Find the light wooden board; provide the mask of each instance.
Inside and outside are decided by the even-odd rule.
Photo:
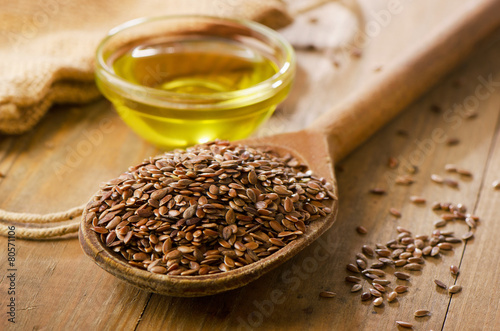
[[[455,128],[444,115],[430,112],[431,104],[439,104],[444,111],[475,96],[480,77],[500,80],[500,32],[489,40],[492,46],[484,46],[460,68],[344,161],[344,172],[337,172],[341,200],[338,221],[320,240],[281,267],[243,288],[212,297],[190,299],[170,298],[139,291],[107,274],[85,257],[75,239],[35,242],[18,240],[17,323],[13,329],[143,330],[158,329],[245,329],[252,327],[263,329],[395,329],[394,320],[399,319],[415,322],[417,330],[439,329],[494,330],[500,326],[499,301],[491,287],[500,284],[497,261],[500,251],[496,243],[500,230],[495,212],[500,200],[500,192],[491,189],[491,181],[500,178],[499,130],[500,87],[496,86],[489,97],[479,103],[479,118],[464,121]],[[85,202],[101,182],[117,175],[129,166],[157,153],[156,149],[133,134],[112,111],[107,102],[102,101],[83,107],[58,107],[32,132],[20,137],[0,137],[0,171],[7,176],[0,179],[0,208],[26,212],[48,212],[62,210]],[[401,1],[405,10],[391,17],[389,24],[363,48],[362,58],[336,57],[324,50],[298,51],[299,71],[292,95],[274,116],[257,134],[265,135],[302,128],[328,107],[334,105],[378,73],[375,68],[384,66],[457,10],[457,1]],[[462,202],[482,218],[475,239],[434,261],[429,261],[420,275],[412,277],[410,291],[396,302],[375,309],[368,303],[362,303],[344,281],[346,263],[351,262],[363,243],[384,242],[395,236],[395,225],[402,225],[417,233],[431,233],[436,215],[429,208],[433,200]],[[418,162],[417,182],[409,187],[395,186],[390,179],[400,170],[388,170],[386,163],[389,155]],[[445,163],[455,163],[474,172],[474,178],[460,181],[460,190],[454,190],[431,182],[428,177],[433,173],[444,174]],[[450,264],[459,264],[462,271],[456,282],[464,286],[463,292],[450,299],[448,295],[436,290],[432,280],[438,278],[450,284],[454,281],[448,270]],[[442,129],[447,136],[462,139],[457,147],[434,142],[432,150],[419,158],[419,141],[426,141],[435,129]],[[362,1],[361,5],[368,22],[373,19],[372,13],[387,9],[385,1]],[[417,321],[411,316],[417,308],[429,308],[433,315]],[[2,271],[0,305],[5,308],[8,282]],[[413,194],[425,196],[429,201],[425,206],[415,206],[407,200]],[[390,194],[381,197],[369,195],[368,190],[376,185],[386,188]],[[320,299],[317,294],[326,288],[338,293],[335,299]],[[446,227],[460,234],[467,230],[463,224],[456,222]],[[396,219],[387,213],[390,206],[402,210],[403,218]],[[364,236],[357,235],[354,228],[363,224],[370,232]],[[396,135],[397,129],[405,129],[410,133],[407,138]],[[1,254],[0,265],[5,270],[7,255]],[[1,329],[8,325],[2,308]],[[0,245],[6,246],[6,238],[0,238]],[[473,5],[476,1],[466,1],[463,6]],[[459,88],[454,85],[457,79],[463,83]]]

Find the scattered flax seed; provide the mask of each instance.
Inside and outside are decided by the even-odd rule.
[[[386,292],[386,288],[382,285],[375,283],[373,285],[376,290],[382,293],[385,292]]]
[[[360,272],[357,266],[353,264],[348,264],[346,267],[346,269],[350,271],[355,273],[359,273]]]
[[[434,282],[437,286],[443,288],[443,289],[447,289],[446,283],[445,285],[442,281],[441,281],[437,279],[435,279]]]
[[[354,276],[346,276],[345,279],[348,282],[355,283],[359,283],[361,282],[361,278]]]
[[[386,286],[390,284],[391,282],[390,280],[384,279],[375,279],[374,278],[373,283],[383,285],[381,286]]]
[[[434,246],[436,247],[433,247],[430,253],[430,256],[434,256],[433,257],[438,255],[440,252],[440,248],[438,246]]]
[[[469,217],[468,216],[465,220],[465,222],[469,227],[474,229],[475,228],[477,227],[477,223],[476,222],[473,218]]]
[[[372,190],[371,188],[369,192],[372,194],[378,195],[382,195],[386,194],[386,190],[385,190],[381,188],[373,188]]]
[[[472,177],[472,172],[471,172],[468,170],[461,168],[457,168],[456,171],[458,174],[469,177]]]
[[[408,175],[400,175],[402,176],[397,176],[395,180],[395,183],[399,185],[410,185],[414,183],[415,181],[415,180],[412,176]]]
[[[470,231],[466,233],[462,236],[463,241],[464,240],[468,240],[473,238],[474,237],[474,233],[471,231]]]
[[[397,226],[396,229],[399,233],[406,233],[410,234],[411,232],[405,228],[400,226]]]
[[[416,263],[411,263],[404,266],[405,271],[406,270],[413,271],[421,271],[423,269],[423,265]]]
[[[394,272],[394,276],[399,279],[402,280],[406,280],[410,279],[410,275],[406,273],[400,272]]]
[[[414,312],[414,316],[417,317],[421,317],[430,315],[430,311],[425,309],[419,309]]]
[[[457,274],[458,276],[459,270],[458,266],[454,265],[452,265],[451,264],[450,269],[451,274],[456,276]]]
[[[458,188],[459,184],[456,180],[449,178],[444,178],[443,183],[450,187],[454,188]]]
[[[440,248],[440,250],[452,250],[453,248],[453,247],[450,243],[442,242],[444,243],[440,243],[436,246]]]
[[[374,250],[371,247],[367,245],[363,245],[362,248],[362,252],[367,256],[373,257],[375,253],[374,254]]]
[[[410,196],[410,201],[416,204],[421,204],[426,203],[426,199],[422,197],[418,196]]]
[[[396,321],[396,324],[404,328],[413,328],[413,324],[405,321]]]
[[[399,164],[399,161],[394,157],[389,157],[388,160],[388,167],[392,169],[396,168]]]
[[[362,226],[358,226],[356,229],[356,231],[360,234],[367,234],[368,232],[366,228]]]
[[[367,292],[363,292],[361,296],[361,300],[364,301],[369,300],[371,297],[372,296],[370,292],[368,290]]]
[[[381,306],[383,303],[383,298],[379,297],[377,298],[373,301],[373,305],[376,306]]]
[[[439,202],[434,202],[431,207],[433,211],[434,210],[441,210],[441,203]]]
[[[5,176],[6,175],[2,172],[0,172],[0,178],[4,178]]]
[[[375,297],[381,297],[382,295],[382,293],[375,289],[371,288],[369,290],[371,295]]]
[[[351,292],[356,292],[361,290],[362,289],[362,285],[360,284],[354,284],[351,289]]]
[[[394,288],[394,290],[395,292],[401,294],[399,293],[404,293],[408,291],[408,286],[400,285],[399,285]]]
[[[324,292],[320,292],[319,296],[323,298],[334,298],[336,295],[337,294],[331,291],[322,291]]]
[[[492,185],[494,189],[500,189],[500,180],[497,180],[493,181]]]
[[[390,211],[390,214],[394,216],[399,218],[400,216],[401,218],[401,212],[395,208],[390,208],[389,213]]]
[[[431,180],[436,183],[442,184],[444,180],[442,177],[436,174],[432,174],[431,176]]]
[[[393,291],[391,292],[387,295],[387,299],[389,303],[390,302],[394,301],[397,297],[397,292]]]
[[[457,166],[453,164],[446,164],[445,167],[444,167],[447,172],[456,172],[457,170]]]
[[[457,138],[453,138],[455,137],[447,139],[446,143],[448,146],[452,146],[456,145],[460,143],[460,140]]]
[[[438,220],[433,223],[434,226],[437,227],[444,227],[447,223],[447,221],[442,219],[443,220]]]
[[[450,294],[452,294],[460,292],[462,290],[462,286],[458,285],[453,285],[451,286],[450,286],[448,290]]]

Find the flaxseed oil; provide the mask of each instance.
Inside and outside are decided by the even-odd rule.
[[[147,140],[164,148],[183,147],[216,139],[241,139],[251,134],[255,128],[270,116],[278,103],[284,99],[290,89],[290,82],[285,86],[280,86],[277,93],[269,90],[246,90],[245,94],[226,99],[223,94],[247,89],[272,77],[279,69],[273,60],[254,48],[224,39],[199,37],[179,40],[159,40],[143,43],[117,52],[107,59],[116,75],[131,83],[159,91],[172,92],[162,101],[162,92],[149,99],[146,91],[144,96],[136,92],[128,96],[116,93],[111,87],[99,83],[100,90],[114,103],[117,110],[126,123]]]

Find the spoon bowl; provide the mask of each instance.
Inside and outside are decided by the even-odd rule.
[[[367,83],[358,93],[324,114],[305,130],[262,138],[248,139],[237,142],[254,147],[270,147],[280,155],[290,153],[307,165],[316,175],[324,177],[334,186],[334,195],[337,191],[335,176],[333,170],[333,160],[340,160],[396,115],[442,77],[447,72],[462,60],[474,47],[477,42],[485,37],[500,25],[496,15],[500,10],[500,0],[489,0],[481,3],[473,8],[468,7],[461,11],[455,20],[448,20],[432,34],[421,40],[417,46],[390,63],[376,78]],[[310,244],[334,223],[338,208],[338,203],[336,199],[330,201],[332,213],[309,224],[305,233],[294,241],[267,257],[243,267],[226,272],[203,276],[187,276],[157,275],[129,265],[105,247],[87,222],[81,221],[79,237],[82,248],[100,267],[119,278],[133,285],[151,292],[174,296],[191,297],[209,295],[222,292],[242,286],[256,279],[292,257]],[[84,210],[83,221],[88,213]]]

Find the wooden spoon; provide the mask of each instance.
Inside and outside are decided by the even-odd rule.
[[[283,154],[289,152],[306,163],[313,172],[328,179],[337,189],[333,168],[333,159],[341,159],[397,114],[453,67],[470,52],[476,42],[483,38],[499,25],[500,0],[483,1],[474,8],[465,8],[463,15],[454,20],[447,21],[432,35],[426,37],[423,42],[386,68],[358,94],[326,113],[305,130],[277,135],[259,139],[247,139],[238,142],[252,146],[268,146]],[[154,274],[131,266],[104,247],[95,232],[91,230],[91,224],[81,223],[79,237],[82,248],[98,265],[110,273],[127,282],[147,291],[168,295],[188,297],[210,295],[240,287],[256,279],[289,259],[306,247],[329,228],[335,222],[338,206],[337,201],[331,201],[332,214],[310,223],[306,233],[293,242],[271,255],[252,264],[224,273],[200,276],[171,276]]]

